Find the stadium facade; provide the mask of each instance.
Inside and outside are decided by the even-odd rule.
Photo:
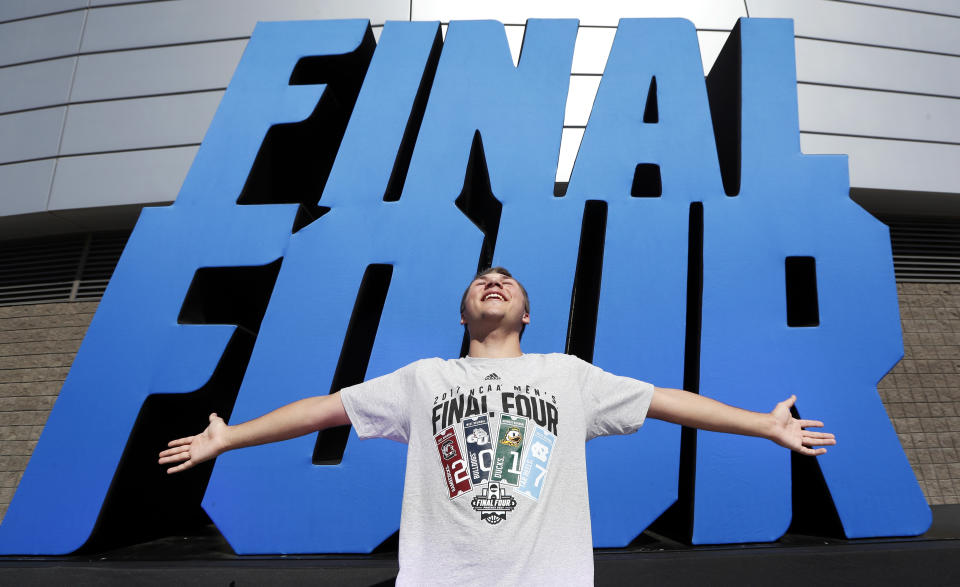
[[[116,0],[47,0],[0,4],[0,272],[0,509],[9,502],[125,241],[142,207],[173,202],[257,20],[367,18],[377,39],[386,20],[495,19],[504,23],[513,58],[518,60],[526,19],[536,17],[579,18],[579,25],[556,180],[560,186],[568,180],[620,17],[683,17],[696,25],[705,72],[709,70],[738,17],[795,19],[801,147],[805,154],[849,153],[851,197],[891,227],[906,357],[878,385],[883,400],[930,505],[960,504],[960,226],[960,22],[960,7],[948,0],[691,0],[680,2],[551,2],[497,2],[360,0],[355,2],[190,0],[123,2]]]

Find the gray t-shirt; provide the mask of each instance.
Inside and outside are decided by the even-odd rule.
[[[526,354],[520,357],[503,359],[467,358],[454,360],[432,359],[417,361],[390,374],[342,390],[343,404],[360,438],[383,437],[409,443],[400,534],[398,584],[539,584],[590,585],[594,580],[584,441],[603,435],[632,433],[641,426],[653,394],[652,384],[613,375],[575,357],[562,354]]]

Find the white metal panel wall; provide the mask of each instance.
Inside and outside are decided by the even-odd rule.
[[[16,215],[32,213],[45,209],[54,172],[55,158],[9,165],[0,165],[0,187],[3,191],[3,210],[10,215]]]
[[[189,43],[249,37],[258,20],[284,20],[366,18],[374,24],[382,24],[386,20],[409,20],[409,0],[352,0],[348,1],[284,0],[181,0],[170,2],[161,2],[90,9],[82,46],[83,52],[125,49],[180,43]]]
[[[61,158],[50,193],[50,210],[86,209],[103,206],[121,206],[136,202],[148,203],[169,201],[176,196],[197,151],[197,146],[187,146],[100,154]],[[69,219],[76,221],[78,214],[70,214]]]
[[[42,0],[35,2],[5,2],[0,5],[0,214],[9,216],[42,212],[46,211],[69,93],[81,39],[85,10],[75,10],[87,3],[79,0]],[[70,230],[73,226],[54,219],[47,223],[51,230]],[[0,224],[0,237],[21,234]],[[29,235],[35,226],[30,224],[26,230]]]
[[[548,2],[537,0],[412,0],[412,20],[438,20],[445,22],[452,20],[485,19],[495,19],[507,24],[523,24],[528,18],[578,18],[582,26],[616,26],[620,18],[655,18],[676,17],[689,19],[699,28],[729,30],[738,17],[745,16],[743,0],[672,0],[668,2],[640,2],[633,0],[596,0],[586,3],[579,0],[555,0]]]
[[[77,54],[87,11],[70,12],[0,23],[0,66],[23,63]]]
[[[118,219],[130,225],[136,206],[173,201],[257,20],[370,18],[377,37],[385,19],[409,19],[410,0],[360,0],[339,3],[314,0],[163,0],[130,2],[113,0],[26,0],[0,3],[0,239],[55,232],[111,228]]]
[[[0,3],[0,22],[34,17],[85,8],[88,0],[6,0]]]
[[[77,62],[76,56],[21,65],[0,67],[0,113],[10,113],[18,111],[65,104],[68,100],[73,73]]]
[[[833,42],[796,38],[798,82],[881,90],[926,95],[960,97],[960,57],[889,48],[881,48],[841,42]]]
[[[795,22],[795,34],[799,37],[820,39],[950,54],[955,54],[960,31],[960,21],[953,17],[874,5],[833,0],[745,0],[750,16],[764,18],[793,18]]]
[[[60,155],[75,155],[145,149],[161,146],[195,145],[200,143],[223,95],[223,90],[211,91],[70,105],[69,115],[64,128],[60,151]]]
[[[955,0],[853,0],[861,3],[898,8],[921,12],[928,12],[934,14],[960,16],[960,4]]]
[[[948,213],[960,217],[960,37],[960,3],[953,0],[745,0],[750,17],[782,17],[795,19],[801,142],[804,153],[849,153],[851,184],[853,189],[940,193],[951,202],[944,206],[944,198],[933,208],[906,194],[900,199],[885,199],[883,206],[886,213]],[[859,200],[870,205],[869,196]]]
[[[131,50],[83,55],[78,59],[76,76],[72,90],[72,100],[79,102],[212,90],[219,90],[226,87],[246,45],[246,39],[240,40],[191,44],[150,49]]]
[[[796,21],[802,147],[809,153],[850,153],[851,178],[854,188],[952,193],[960,203],[960,170],[953,169],[960,153],[960,6],[952,0],[686,0],[670,2],[493,0],[365,0],[351,1],[291,0],[175,0],[126,2],[114,0],[46,0],[0,3],[0,238],[11,237],[11,222],[42,232],[42,224],[30,224],[24,214],[41,213],[56,231],[95,229],[99,217],[111,217],[110,207],[170,202],[175,196],[256,21],[323,18],[370,18],[377,37],[385,20],[437,20],[493,18],[503,21],[514,60],[518,58],[526,18],[579,18],[581,25],[576,44],[557,178],[564,182],[569,176],[620,17],[684,17],[696,25],[705,71],[711,66],[737,17],[794,17]]]
[[[31,110],[0,116],[0,163],[8,163],[53,157],[57,155],[58,145],[65,111],[64,107]]]

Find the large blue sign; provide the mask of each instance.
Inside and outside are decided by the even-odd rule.
[[[574,352],[611,371],[763,411],[793,392],[800,414],[825,419],[840,445],[806,467],[792,466],[790,453],[763,440],[689,431],[654,421],[636,435],[591,441],[588,451],[595,546],[623,546],[670,509],[690,510],[688,538],[695,543],[775,541],[795,522],[792,470],[813,477],[847,537],[922,534],[931,514],[876,391],[876,383],[902,355],[888,230],[850,200],[845,156],[804,156],[799,149],[793,31],[790,21],[741,19],[705,81],[694,26],[683,20],[621,20],[569,183],[555,192],[555,179],[577,21],[529,20],[518,66],[513,65],[502,25],[495,22],[452,22],[442,42],[438,23],[387,23],[376,46],[367,21],[259,23],[174,205],[143,210],[0,529],[0,553],[53,554],[72,552],[125,520],[146,527],[201,505],[238,553],[369,552],[398,529],[405,446],[385,441],[340,440],[336,431],[231,453],[174,481],[153,464],[163,439],[195,432],[214,408],[240,422],[289,402],[391,371],[420,357],[456,357],[462,346],[456,302],[479,262],[508,266],[531,292],[533,323],[522,340],[526,352]]]

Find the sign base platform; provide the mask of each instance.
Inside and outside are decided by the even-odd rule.
[[[812,584],[891,585],[960,585],[960,505],[933,506],[934,522],[930,530],[921,537],[850,540],[789,534],[775,543],[691,547],[648,533],[629,548],[595,550],[596,585],[651,584],[686,585],[767,585],[808,587]],[[77,586],[180,585],[185,586],[270,584],[278,586],[321,585],[364,586],[392,585],[398,570],[395,539],[386,542],[379,552],[368,555],[337,555],[237,556],[212,526],[200,535],[168,537],[103,553],[60,557],[0,557],[0,571],[4,584],[23,586],[66,584]]]

